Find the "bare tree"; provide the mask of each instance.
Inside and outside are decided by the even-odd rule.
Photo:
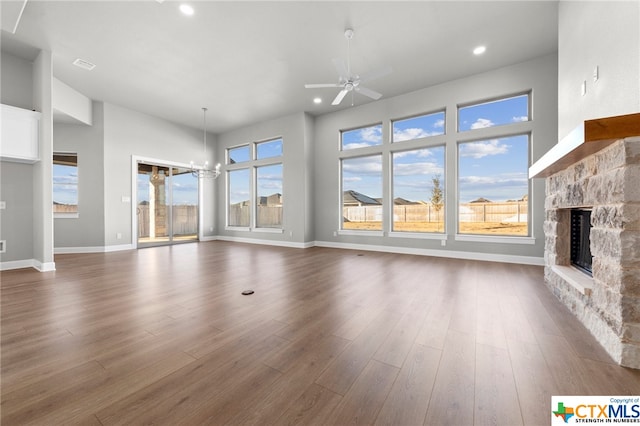
[[[436,215],[439,219],[439,213],[443,206],[444,202],[443,194],[441,186],[441,178],[440,174],[437,174],[432,177],[432,182],[433,184],[431,193],[431,197],[430,201],[432,205],[436,212]]]

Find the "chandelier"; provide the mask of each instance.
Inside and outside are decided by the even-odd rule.
[[[218,163],[215,167],[215,169],[210,169],[209,167],[208,160],[206,160],[203,166],[196,166],[192,160],[190,163],[192,176],[197,177],[195,178],[213,179],[217,178],[220,174],[220,164]],[[206,157],[206,116],[207,108],[203,106],[203,140],[205,159]]]

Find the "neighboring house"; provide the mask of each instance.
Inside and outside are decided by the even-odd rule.
[[[382,204],[377,200],[360,193],[352,190],[348,190],[343,192],[343,206],[346,207],[379,205]]]

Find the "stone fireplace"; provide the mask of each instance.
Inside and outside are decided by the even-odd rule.
[[[545,222],[545,284],[585,325],[617,363],[629,367],[640,368],[640,113],[609,118],[587,121],[531,167],[529,177],[546,177]],[[572,264],[572,210],[576,228],[575,210],[590,211],[589,246],[592,257],[592,277],[580,266]]]

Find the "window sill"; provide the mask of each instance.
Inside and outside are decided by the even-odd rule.
[[[79,218],[79,213],[55,213],[54,211],[53,216],[53,218],[56,219],[74,219]]]
[[[389,237],[398,238],[426,239],[441,240],[447,240],[447,235],[443,233],[431,233],[423,232],[425,233],[413,232],[395,232],[393,231],[388,234]]]
[[[284,230],[281,228],[253,228],[252,230],[253,232],[272,233],[284,233]]]
[[[384,236],[384,232],[380,230],[381,231],[371,231],[349,230],[338,230],[337,233],[338,235],[355,236]]]
[[[483,242],[488,243],[520,244],[531,245],[535,244],[536,240],[534,237],[503,236],[478,235],[461,234],[455,234],[455,240],[458,241]]]
[[[584,273],[571,266],[557,265],[552,265],[550,269],[563,279],[581,293],[587,296],[591,295],[594,279]]]
[[[228,226],[224,228],[226,229],[224,230],[231,231],[250,232],[252,228],[248,227],[242,227]]]

